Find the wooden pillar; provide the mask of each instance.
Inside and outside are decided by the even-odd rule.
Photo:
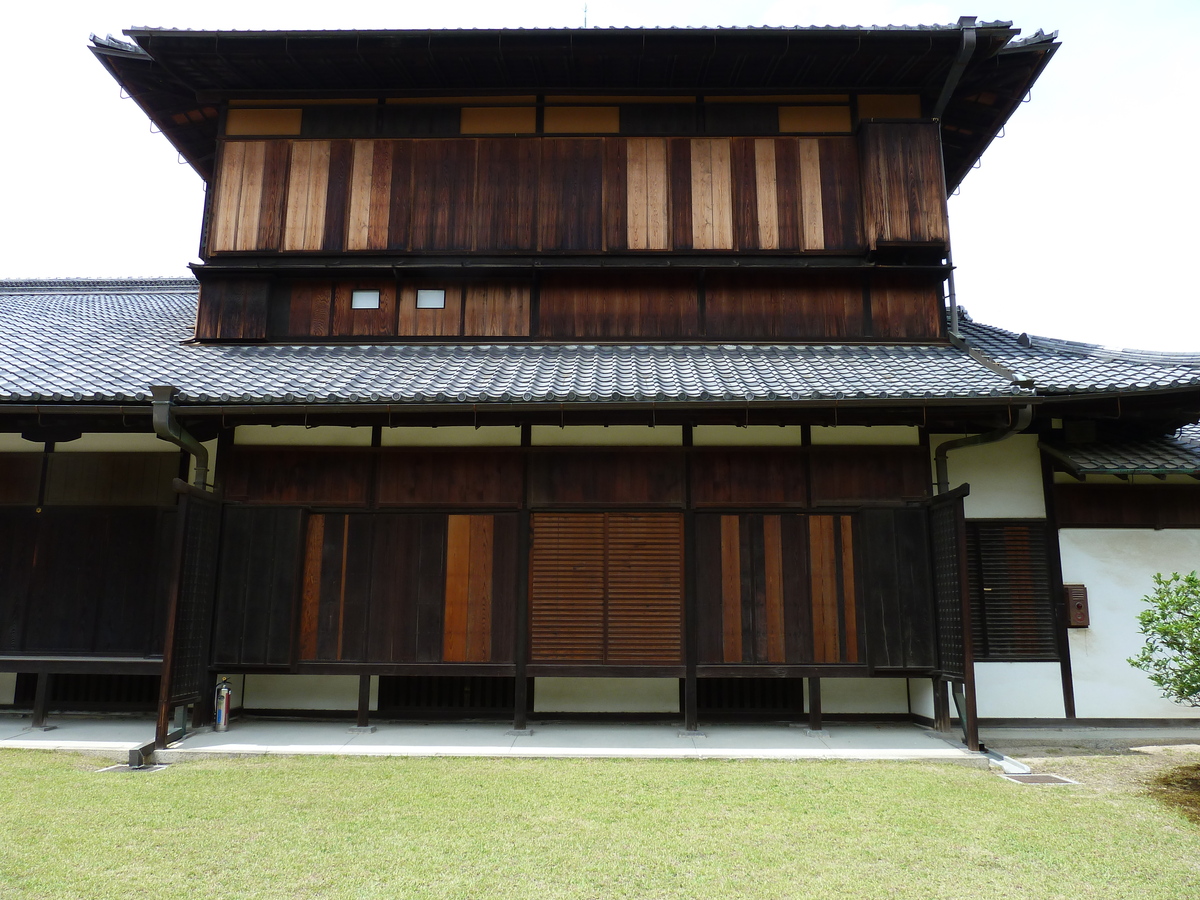
[[[54,727],[46,724],[49,690],[52,678],[52,674],[48,672],[39,672],[36,677],[35,696],[32,713],[32,725],[33,729],[49,730]]]
[[[951,730],[948,692],[946,682],[941,678],[936,676],[932,679],[933,693],[933,728],[939,732],[947,732]]]
[[[518,578],[515,615],[514,668],[515,681],[514,692],[513,731],[524,732],[528,730],[527,718],[528,708],[528,680],[526,672],[528,654],[529,600],[530,515],[526,508],[518,514]]]
[[[693,445],[691,424],[686,424],[683,429],[685,502],[684,523],[684,656],[685,668],[684,691],[684,732],[694,732],[698,730],[698,697],[697,666],[699,634],[698,628],[696,569],[697,564],[695,530],[695,514],[691,507],[691,482],[692,470],[690,449]]]
[[[815,676],[808,679],[809,693],[809,731],[818,732],[822,730],[822,716],[821,701],[820,678]]]
[[[359,687],[356,726],[359,729],[369,729],[369,712],[371,677],[369,674],[361,674],[359,680]]]

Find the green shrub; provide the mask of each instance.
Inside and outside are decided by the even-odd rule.
[[[1193,706],[1200,706],[1200,577],[1193,571],[1185,577],[1175,572],[1167,578],[1160,574],[1155,575],[1155,590],[1143,599],[1149,606],[1139,614],[1140,633],[1145,636],[1145,643],[1138,655],[1129,659],[1130,664],[1148,673],[1150,679],[1172,701]]]

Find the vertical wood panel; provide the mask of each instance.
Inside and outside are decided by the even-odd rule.
[[[669,198],[668,245],[676,250],[689,249],[693,247],[693,208],[692,141],[686,138],[675,138],[667,142],[669,162]]]
[[[259,229],[263,184],[264,168],[266,156],[266,141],[246,142],[245,149],[242,184],[240,192],[235,250],[253,250],[258,248]]]
[[[919,242],[944,243],[948,241],[945,189],[939,131],[937,123],[882,123],[862,126],[860,134],[865,239],[869,247],[874,250],[880,242]]]
[[[369,184],[370,196],[368,204],[368,223],[366,248],[372,250],[388,249],[390,210],[392,191],[392,151],[388,142],[378,141],[372,143],[371,179]]]
[[[732,249],[732,207],[729,139],[691,139],[690,146],[691,243],[695,249]]]
[[[842,557],[839,561],[842,572],[842,606],[844,618],[845,645],[843,649],[844,662],[857,662],[859,658],[854,552],[853,531],[853,519],[849,516],[841,516],[840,520]]]
[[[324,232],[321,247],[324,251],[339,252],[345,248],[347,218],[350,196],[353,142],[344,140],[331,142],[325,213]]]
[[[398,334],[402,336],[412,335],[423,336],[458,336],[461,330],[463,289],[461,285],[449,283],[436,283],[422,284],[420,288],[445,289],[445,307],[441,309],[416,309],[416,296],[418,287],[410,283],[402,285],[399,297],[398,322]]]
[[[785,633],[783,591],[783,554],[781,520],[779,515],[764,515],[763,522],[765,605],[766,633],[767,637],[766,660],[772,663],[781,663],[785,661]]]
[[[387,239],[387,249],[401,250],[408,249],[410,244],[413,201],[413,170],[412,159],[414,142],[401,140],[380,143],[391,147],[390,170],[391,176]]]
[[[538,204],[539,247],[543,250],[601,250],[604,244],[606,196],[614,193],[607,179],[614,177],[612,173],[605,174],[605,143],[598,139],[543,139],[541,143],[541,170]],[[609,197],[610,202],[621,199]]]
[[[777,138],[774,142],[775,146],[777,207],[779,238],[779,249],[796,250],[801,248],[802,232],[800,209],[801,197],[800,179],[799,138]]]
[[[788,662],[796,664],[810,663],[814,660],[813,621],[809,559],[808,517],[800,514],[781,515],[781,538],[783,565],[785,644],[785,657]]]
[[[319,624],[319,612],[322,572],[322,553],[324,542],[324,532],[325,518],[324,514],[310,514],[307,523],[302,588],[299,654],[302,660],[317,659],[317,643]]]
[[[733,247],[740,249],[758,249],[757,180],[755,153],[755,143],[752,139],[736,138],[730,142],[732,236]]]
[[[722,631],[722,658],[724,662],[733,663],[741,662],[743,657],[742,612],[742,584],[740,549],[740,517],[735,515],[721,516]]]
[[[668,190],[665,140],[656,138],[627,138],[627,174],[628,248],[632,250],[659,250],[668,248]]]
[[[820,157],[819,143],[817,139],[799,139],[799,170],[802,236],[802,250],[822,250],[825,246]]]
[[[290,142],[280,140],[266,142],[262,188],[256,248],[268,250],[279,250],[283,235],[285,206],[287,191]]]
[[[606,514],[606,662],[622,663],[667,664],[682,660],[683,584],[683,520],[680,514],[626,513]]]
[[[604,165],[603,180],[604,202],[603,214],[604,228],[604,249],[611,251],[627,249],[627,191],[628,187],[627,140],[619,138],[607,138],[603,140],[604,150]]]
[[[539,150],[537,141],[529,139],[482,139],[476,142],[478,147],[478,172],[475,207],[475,245],[477,250],[527,250],[536,247],[535,217],[538,211]],[[599,205],[598,191],[594,202]]]
[[[330,156],[330,141],[295,141],[292,147],[283,246],[285,251],[320,250],[324,236],[326,204]]]
[[[466,290],[464,320],[464,334],[470,336],[527,336],[530,332],[530,287],[528,283],[504,282],[468,283]]]
[[[811,516],[809,520],[810,540],[810,566],[814,656],[814,662],[829,663],[838,661],[838,604],[836,567],[839,561],[835,558],[833,533],[835,516]]]
[[[351,167],[348,216],[345,249],[351,251],[368,249],[370,241],[370,231],[373,195],[373,174],[376,155],[374,141],[362,140],[353,142],[353,155]]]
[[[212,248],[215,252],[235,249],[245,161],[246,142],[228,141],[222,145],[221,167],[218,181],[211,240]]]
[[[778,249],[780,245],[779,240],[779,225],[776,168],[775,140],[770,139],[758,139],[753,141],[753,153],[755,182],[756,246],[760,249]]]
[[[468,605],[471,555],[471,516],[461,515],[449,515],[447,526],[446,568],[442,659],[446,661],[461,662],[467,660],[467,645]]]
[[[862,246],[862,215],[861,186],[857,143],[853,137],[829,137],[818,139],[821,180],[821,193],[824,224],[824,249],[859,250]]]
[[[415,142],[413,153],[413,188],[411,241],[413,250],[470,250],[472,245],[476,174],[476,140],[424,140]]]
[[[444,630],[443,626],[446,561],[447,516],[443,514],[424,514],[415,516],[416,545],[415,550],[416,560],[414,585],[416,622],[414,630],[416,641],[415,662],[437,662],[441,660]]]
[[[486,662],[490,660],[492,627],[494,520],[492,515],[474,515],[469,517],[470,544],[467,593],[466,650],[466,660],[473,662]]]

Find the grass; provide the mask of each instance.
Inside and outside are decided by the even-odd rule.
[[[1125,778],[1119,756],[1072,760],[1071,777],[1099,783],[1047,788],[1016,785],[980,769],[917,763],[301,758],[261,758],[180,763],[155,773],[100,774],[96,759],[38,751],[0,751],[0,898],[195,898],[781,898],[826,896],[840,898],[1194,898],[1200,895],[1200,828],[1146,792],[1147,767]],[[1155,766],[1198,760],[1176,756]]]

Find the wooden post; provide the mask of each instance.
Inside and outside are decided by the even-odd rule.
[[[351,732],[373,733],[376,728],[369,723],[369,714],[371,679],[371,674],[360,674],[356,722],[355,726],[351,728]]]
[[[951,728],[950,721],[949,700],[946,682],[941,677],[934,677],[932,681],[933,685],[933,728],[939,732],[949,732]]]
[[[809,691],[809,731],[819,733],[822,729],[822,716],[820,682],[820,677],[810,677],[808,681]]]
[[[516,599],[514,655],[515,671],[513,725],[513,732],[527,732],[528,692],[528,679],[526,674],[529,619],[528,615],[530,532],[530,515],[526,508],[518,514],[518,581]]]
[[[50,730],[57,726],[50,726],[46,724],[49,691],[52,674],[48,672],[39,672],[36,677],[35,698],[32,713],[32,729]]]

